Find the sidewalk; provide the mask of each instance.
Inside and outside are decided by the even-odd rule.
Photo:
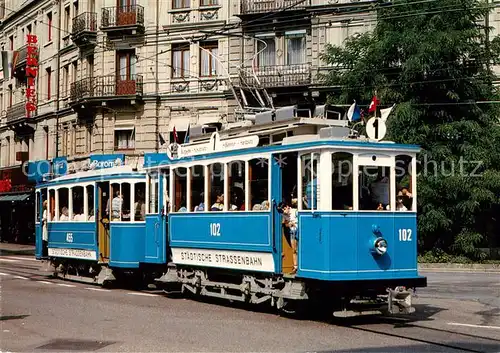
[[[35,251],[35,246],[33,245],[20,244],[6,243],[0,243],[0,255],[34,255]]]

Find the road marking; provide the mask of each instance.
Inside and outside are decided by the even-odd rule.
[[[1,258],[0,256],[0,261],[5,262],[18,262],[18,260],[13,260],[5,258]]]
[[[87,290],[96,291],[106,292],[110,292],[111,291],[107,289],[97,288],[86,287],[85,289]]]
[[[48,284],[55,284],[53,282],[43,281],[38,281],[39,283]]]
[[[448,325],[457,326],[471,327],[478,328],[492,329],[496,329],[500,330],[500,326],[490,326],[480,325],[468,324],[458,323],[450,322],[452,323],[448,323]]]
[[[26,280],[28,280],[28,278],[27,277],[19,276],[14,276],[14,278]]]
[[[0,276],[8,276],[11,274],[1,273],[0,272]]]
[[[134,292],[130,292],[126,294],[130,295],[143,296],[153,297],[157,297],[159,295],[146,293]]]
[[[26,260],[31,261],[39,261],[34,258],[28,257],[23,258],[25,257],[19,257],[9,256],[8,259],[20,260],[22,261]]]
[[[66,287],[76,287],[75,285],[69,284],[58,283],[57,285],[59,286]]]

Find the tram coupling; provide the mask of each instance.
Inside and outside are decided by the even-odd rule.
[[[409,314],[414,313],[415,309],[412,305],[412,293],[411,289],[407,289],[406,287],[401,287],[401,286],[394,289],[390,288],[387,288],[388,298],[387,302],[388,306],[388,312],[391,314]]]

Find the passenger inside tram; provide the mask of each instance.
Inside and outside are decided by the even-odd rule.
[[[216,202],[212,205],[211,210],[212,211],[223,211],[224,209],[224,196],[222,193],[216,196]]]
[[[111,206],[112,212],[112,220],[115,221],[120,221],[123,203],[123,199],[121,194],[119,190],[115,190],[115,196],[112,200],[112,208]]]
[[[61,221],[69,221],[69,212],[67,207],[63,207],[61,210],[61,215],[59,219]]]

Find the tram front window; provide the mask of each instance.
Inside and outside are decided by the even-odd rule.
[[[391,188],[390,181],[390,167],[359,166],[359,210],[377,210],[379,211],[390,210],[390,192]]]
[[[318,181],[319,161],[319,153],[313,153],[309,154],[301,155],[302,186],[302,210],[313,210],[318,209],[319,199],[319,185]]]
[[[353,210],[353,155],[349,153],[340,153],[332,153],[332,210]]]
[[[397,155],[396,160],[396,211],[413,211],[414,188],[412,184],[413,183],[412,176],[412,157],[407,155]]]

